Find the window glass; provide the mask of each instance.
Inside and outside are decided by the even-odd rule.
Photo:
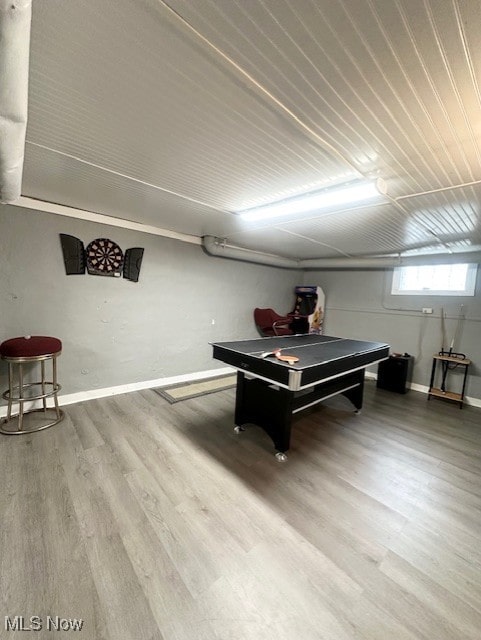
[[[474,296],[477,266],[476,264],[442,264],[440,265],[428,265],[395,267],[393,275],[392,295],[443,295],[466,296]]]

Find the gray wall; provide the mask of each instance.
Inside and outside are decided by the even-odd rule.
[[[454,334],[460,304],[464,302],[466,315],[455,349],[465,352],[473,361],[467,391],[469,396],[481,399],[480,362],[481,274],[478,278],[476,296],[472,298],[390,296],[392,271],[323,271],[303,273],[209,257],[197,246],[165,238],[79,220],[2,205],[0,209],[0,341],[17,335],[38,334],[56,335],[63,340],[64,350],[59,362],[59,374],[64,394],[68,394],[204,371],[224,366],[211,358],[210,341],[248,338],[257,336],[252,317],[254,306],[271,306],[282,314],[292,310],[294,303],[293,288],[297,283],[316,284],[324,288],[327,304],[325,328],[327,334],[388,342],[394,351],[407,352],[415,356],[414,382],[428,386],[433,353],[441,348],[441,308],[447,313],[446,332],[448,344]],[[79,237],[86,244],[96,237],[110,237],[124,249],[135,246],[146,247],[140,281],[134,284],[121,278],[65,275],[58,233],[66,233]],[[6,366],[0,361],[0,389],[6,388]],[[422,316],[421,307],[434,307],[433,316]],[[454,376],[452,384],[457,386],[459,376]]]
[[[390,344],[394,352],[407,352],[415,357],[413,382],[425,386],[429,385],[433,354],[438,352],[442,346],[441,317],[444,308],[445,316],[446,339],[445,346],[449,346],[455,332],[461,304],[466,318],[460,325],[459,337],[454,346],[454,350],[465,353],[473,362],[468,380],[467,395],[481,400],[481,272],[477,275],[476,297],[404,296],[391,296],[392,270],[378,271],[324,271],[304,273],[304,283],[321,285],[326,295],[325,334],[386,342]],[[448,379],[453,391],[460,391],[460,375],[456,372]],[[424,306],[433,308],[433,315],[422,315],[421,310]]]
[[[62,339],[64,348],[59,361],[59,379],[63,387],[62,395],[214,369],[225,365],[212,359],[210,341],[257,337],[252,314],[255,306],[270,306],[282,313],[292,309],[294,302],[293,287],[301,282],[301,275],[297,272],[210,257],[198,246],[166,238],[15,207],[1,206],[0,214],[0,341],[19,335],[53,335]],[[139,283],[135,283],[119,278],[65,275],[59,233],[71,234],[81,239],[85,245],[97,237],[107,237],[118,243],[123,250],[136,246],[144,247],[145,251]],[[0,361],[0,389],[6,388],[6,365]]]

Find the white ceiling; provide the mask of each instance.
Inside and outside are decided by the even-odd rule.
[[[464,250],[481,245],[481,46],[481,13],[479,0],[53,0],[34,0],[30,60],[29,111],[22,194],[26,196],[195,236],[210,235],[226,238],[229,244],[297,259],[353,257],[450,249]],[[297,221],[283,219],[254,224],[240,221],[233,211],[361,177],[386,181],[388,199],[384,204],[308,215]]]

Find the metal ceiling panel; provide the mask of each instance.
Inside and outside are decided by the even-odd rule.
[[[248,0],[83,0],[79,2],[44,0],[33,3],[27,143],[22,194],[183,233],[224,237],[242,247],[301,259],[334,256],[408,252],[480,245],[481,159],[481,59],[478,45],[481,17],[478,0]],[[383,179],[391,204],[309,215],[298,221],[276,220],[248,227],[231,212],[361,177]]]
[[[344,164],[304,137],[288,122],[279,123],[279,116],[239,82],[238,78],[177,23],[161,2],[146,2],[84,0],[80,3],[47,1],[35,4],[32,29],[30,87],[30,116],[26,140],[73,156],[85,162],[108,168],[220,209],[229,210],[246,207],[269,194],[303,191],[347,175]]]
[[[170,4],[220,49],[236,61],[272,94],[364,174],[375,171],[389,182],[391,195],[396,196],[481,179],[479,125],[480,94],[477,79],[479,75],[478,34],[481,27],[481,14],[478,1],[452,2],[444,0],[320,0],[268,0],[246,3],[223,0],[168,0]]]
[[[282,225],[282,229],[299,234],[338,249],[348,256],[379,255],[398,253],[400,245],[404,248],[415,248],[433,243],[433,236],[419,224],[414,223],[394,206],[389,204],[383,206],[355,209],[324,216],[316,220],[310,220],[303,222],[293,222]],[[314,254],[305,258],[319,257]]]
[[[411,220],[423,225],[438,237],[447,242],[465,239],[469,239],[472,244],[481,244],[481,184],[452,190],[403,199],[402,204],[407,211]]]
[[[223,235],[233,232],[239,228],[239,220],[237,216],[218,211],[143,184],[112,173],[102,172],[91,166],[32,145],[27,145],[27,150],[24,168],[24,195],[30,197],[71,207],[157,227],[181,233],[198,236],[213,234]]]
[[[245,228],[243,231],[232,234],[226,234],[225,238],[227,243],[247,249],[251,249],[255,251],[268,253],[294,259],[306,259],[315,256],[319,258],[345,257],[345,254],[334,248],[320,241],[313,238],[294,233],[286,232],[283,228],[267,227],[254,229]]]

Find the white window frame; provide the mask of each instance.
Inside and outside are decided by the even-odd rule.
[[[413,267],[407,265],[394,268],[393,273],[392,288],[391,295],[423,296],[474,296],[476,283],[477,269],[477,263],[467,264],[466,280],[464,289],[460,290],[426,289],[418,290],[411,290],[401,289],[402,275],[404,269]],[[416,265],[420,267],[427,266],[447,266],[445,265]]]

